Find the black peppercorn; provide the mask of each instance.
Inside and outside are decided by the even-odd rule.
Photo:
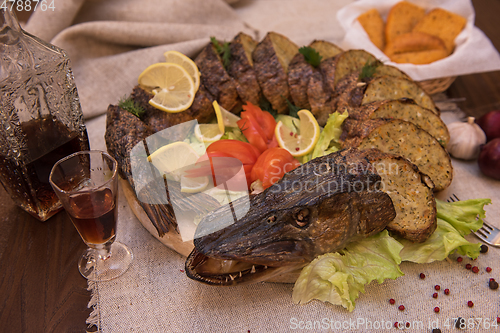
[[[455,327],[459,329],[467,327],[466,326],[466,320],[463,318],[459,317],[456,322],[455,325]]]
[[[441,333],[441,330],[438,328],[436,328],[432,330],[432,333]]]
[[[489,288],[493,290],[494,290],[498,289],[499,285],[498,282],[497,282],[494,280],[490,280],[489,283]]]
[[[488,252],[488,248],[489,249],[487,245],[483,244],[484,245],[481,245],[480,249],[480,253],[484,253]]]

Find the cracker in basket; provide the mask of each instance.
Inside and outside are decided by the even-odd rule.
[[[397,36],[392,42],[388,43],[384,51],[387,56],[393,61],[399,63],[427,64],[446,57],[448,54],[445,44],[439,37],[420,32],[410,32]]]
[[[390,58],[392,62],[399,63],[411,63],[417,65],[424,64],[428,64],[441,59],[445,58],[448,54],[447,50],[434,49],[436,50],[428,50],[422,51],[408,52],[397,54],[392,55]]]
[[[409,32],[398,36],[393,40],[387,43],[384,53],[390,57],[391,55],[396,54],[408,52],[412,52],[437,49],[441,49],[446,50],[446,47],[444,43],[440,38],[426,33],[418,32]]]
[[[426,15],[422,19],[413,29],[413,31],[427,33],[441,38],[445,44],[449,54],[453,53],[454,45],[454,41],[457,36],[463,29],[467,21],[464,17],[440,8],[435,8]]]
[[[372,9],[360,15],[357,19],[367,33],[370,39],[375,46],[382,50],[384,47],[384,28],[385,24],[382,18],[379,13],[376,9]]]
[[[402,1],[394,5],[390,10],[388,14],[385,29],[385,39],[386,43],[390,43],[394,38],[404,33],[411,32],[414,27],[425,15],[425,9],[413,4],[406,1]]]

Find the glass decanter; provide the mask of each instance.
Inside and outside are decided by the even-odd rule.
[[[26,32],[21,28],[14,13],[5,8],[0,11],[0,88],[1,92],[0,107],[0,181],[15,203],[43,222],[63,208],[49,183],[49,174],[52,167],[59,159],[74,152],[89,149],[89,142],[78,95],[68,57],[62,49],[49,44]]]

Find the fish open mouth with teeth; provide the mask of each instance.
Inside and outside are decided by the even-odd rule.
[[[249,208],[244,216],[217,230],[213,230],[223,216],[234,216],[233,212],[249,202],[242,198],[213,210],[202,219],[195,235],[193,250],[186,260],[186,273],[190,278],[207,284],[224,286],[264,281],[302,268],[319,255],[340,250],[349,243],[382,231],[396,215],[393,204],[389,196],[380,190],[381,178],[371,167],[370,163],[356,150],[348,149],[315,159],[286,174],[282,179],[261,193],[251,196]]]

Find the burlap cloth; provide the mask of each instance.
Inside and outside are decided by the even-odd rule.
[[[255,285],[222,288],[206,286],[187,278],[184,272],[184,258],[158,241],[137,221],[122,194],[119,204],[118,240],[128,245],[134,253],[134,261],[129,270],[120,278],[107,282],[89,284],[93,296],[89,303],[93,310],[88,322],[96,325],[104,332],[286,332],[302,331],[377,332],[391,329],[394,322],[409,322],[408,332],[426,332],[437,325],[445,331],[452,331],[453,318],[462,317],[468,320],[468,332],[489,332],[498,330],[485,328],[500,315],[499,291],[490,290],[487,285],[490,276],[500,281],[499,249],[491,247],[488,253],[473,261],[466,259],[461,263],[456,262],[456,255],[451,255],[450,260],[426,265],[406,263],[400,265],[406,276],[379,284],[372,282],[357,301],[356,309],[351,313],[340,307],[314,301],[306,305],[294,305],[291,299],[293,284],[260,283]],[[213,36],[229,41],[238,31],[245,31],[260,40],[270,30],[283,33],[300,46],[320,38],[339,43],[345,35],[336,18],[336,11],[353,1],[299,0],[234,1],[212,0],[87,0],[57,1],[55,11],[37,11],[26,25],[28,31],[65,49],[72,60],[75,77],[87,123],[92,149],[104,149],[105,113],[107,106],[129,93],[142,70],[154,62],[162,61],[163,51],[174,49],[192,56]],[[438,197],[445,198],[454,192],[462,199],[488,197],[494,202],[487,209],[487,220],[500,227],[500,182],[482,177],[475,162],[454,161],[455,178],[451,187]],[[479,266],[480,270],[476,275],[463,267],[468,263]],[[431,298],[437,283],[442,288],[437,299]],[[443,288],[450,288],[450,296],[443,295]],[[441,308],[439,315],[433,312],[435,305]],[[468,300],[474,301],[474,308],[467,307]],[[418,276],[422,271],[427,276],[423,281]],[[391,297],[397,301],[395,305],[388,304]],[[397,310],[400,303],[406,307],[404,311]],[[484,271],[488,266],[493,269],[491,273]]]

